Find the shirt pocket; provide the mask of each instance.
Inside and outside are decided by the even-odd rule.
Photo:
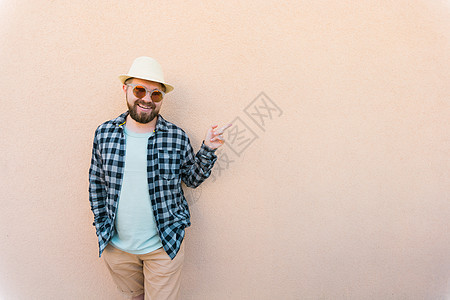
[[[180,172],[181,160],[181,155],[180,151],[173,149],[158,149],[158,157],[159,175],[161,179],[171,180],[179,177]]]

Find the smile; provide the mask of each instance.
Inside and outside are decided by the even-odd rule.
[[[150,106],[146,106],[142,104],[141,105],[140,103],[136,105],[143,109],[147,109],[145,110],[150,109],[152,108]]]

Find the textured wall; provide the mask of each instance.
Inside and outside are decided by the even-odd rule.
[[[0,187],[1,191],[0,230],[0,299],[121,299],[97,253],[97,244],[88,199],[88,172],[93,133],[97,125],[120,114],[126,108],[117,75],[127,71],[135,56],[147,55],[156,58],[163,66],[168,81],[176,88],[165,100],[161,112],[164,117],[185,129],[197,151],[209,124],[234,121],[247,136],[240,140],[230,134],[211,177],[198,190],[187,189],[193,225],[187,229],[186,260],[182,282],[183,299],[448,299],[450,295],[449,175],[450,125],[450,2],[425,0],[359,1],[187,1],[0,1],[1,119]],[[257,110],[266,117],[246,114]],[[273,110],[264,110],[264,100]]]

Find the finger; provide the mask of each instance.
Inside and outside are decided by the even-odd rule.
[[[217,141],[221,142],[225,140],[220,136],[215,136],[217,137],[211,138],[211,141]]]
[[[211,125],[208,131],[209,133],[213,133],[213,135],[216,129],[215,128],[219,125]]]
[[[218,132],[221,134],[227,129],[233,125],[230,123],[226,125],[219,129]]]
[[[223,133],[218,132],[214,132],[214,130],[212,133],[213,137],[217,136],[221,136]]]
[[[218,143],[223,144],[226,142],[223,140],[219,140],[215,141],[217,140],[212,140],[211,143]]]

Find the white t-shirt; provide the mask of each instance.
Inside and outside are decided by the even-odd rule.
[[[113,246],[123,251],[134,254],[145,254],[156,250],[162,246],[157,227],[150,199],[147,176],[147,152],[148,138],[155,133],[137,133],[129,131],[125,125],[124,129],[126,142],[126,151],[124,175],[119,198],[115,222],[116,231],[110,242]]]

